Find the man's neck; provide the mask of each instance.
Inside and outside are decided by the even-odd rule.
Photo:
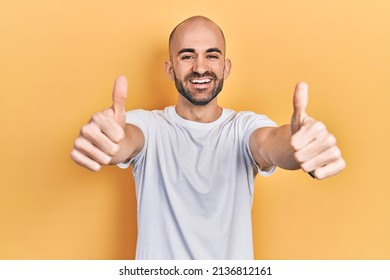
[[[192,121],[204,123],[208,123],[212,122],[216,120],[221,116],[222,112],[222,108],[218,106],[216,99],[213,99],[209,104],[202,106],[193,105],[189,102],[178,102],[176,106],[176,113],[184,119]]]

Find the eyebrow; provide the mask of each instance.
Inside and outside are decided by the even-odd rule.
[[[220,49],[216,48],[211,48],[207,50],[206,53],[216,52],[222,55],[222,51]]]
[[[186,52],[193,53],[195,53],[195,49],[189,48],[185,48],[181,49],[178,53],[178,55],[179,55]]]
[[[189,53],[195,53],[195,49],[191,48],[184,48],[180,50],[179,49],[178,55],[180,55],[180,54],[188,52]],[[216,52],[222,55],[222,51],[220,49],[216,48],[210,48],[206,50],[206,53],[209,53]]]

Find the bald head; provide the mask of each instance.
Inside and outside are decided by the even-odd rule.
[[[179,94],[179,104],[191,104],[197,106],[204,106],[210,103],[216,104],[216,97],[222,89],[224,81],[229,75],[231,67],[231,60],[225,58],[225,39],[222,30],[213,22],[209,19],[201,16],[196,16],[188,19],[177,25],[170,35],[169,44],[169,49],[170,59],[165,61],[165,70],[170,79],[174,81]]]
[[[169,52],[171,56],[172,47],[173,43],[177,44],[184,36],[188,35],[192,32],[202,29],[206,29],[214,33],[214,36],[223,43],[223,51],[225,54],[226,45],[225,38],[223,32],[220,27],[211,20],[203,16],[194,16],[187,19],[180,23],[174,28],[169,37]]]

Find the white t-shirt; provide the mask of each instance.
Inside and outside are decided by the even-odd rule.
[[[145,144],[140,153],[127,164],[119,164],[122,169],[132,164],[135,182],[138,207],[138,234],[136,259],[253,259],[253,250],[251,212],[254,188],[254,177],[259,172],[263,175],[270,175],[275,168],[267,172],[259,171],[250,152],[249,137],[255,129],[276,124],[263,115],[259,115],[252,112],[237,112],[224,108],[221,115],[216,121],[209,123],[199,123],[183,119],[177,113],[174,106],[156,111],[135,110],[126,113],[126,122],[135,125],[141,129],[145,138]]]

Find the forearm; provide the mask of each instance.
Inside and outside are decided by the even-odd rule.
[[[251,148],[253,155],[255,159],[258,164],[263,167],[272,166],[277,166],[281,168],[291,170],[295,170],[300,168],[300,164],[295,160],[294,155],[294,151],[291,145],[291,132],[290,125],[284,125],[279,127],[271,127],[263,128],[256,130],[251,138]]]
[[[269,158],[272,164],[279,167],[284,169],[293,170],[300,169],[300,164],[295,160],[294,156],[294,152],[293,148],[291,144],[291,133],[290,124],[275,128],[271,133],[269,141],[266,142],[266,146],[264,150],[264,154]]]
[[[118,150],[112,158],[110,164],[114,165],[115,164],[122,163],[127,161],[138,154],[142,150],[144,143],[144,137],[142,132],[137,126],[127,124],[125,128],[125,137],[118,144]]]

